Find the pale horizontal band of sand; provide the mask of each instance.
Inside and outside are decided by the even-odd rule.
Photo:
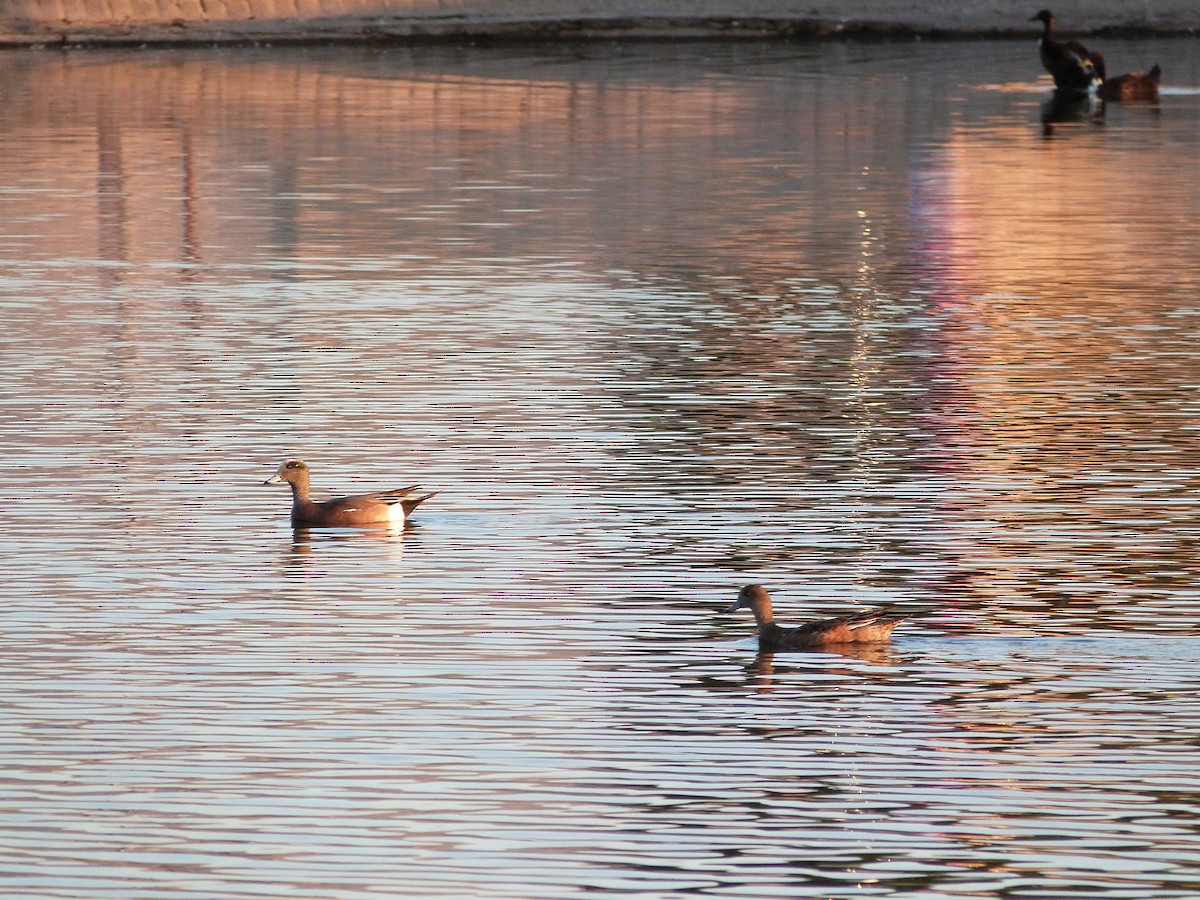
[[[812,36],[912,34],[979,36],[1035,32],[1028,19],[1045,0],[1016,4],[1009,0],[741,0],[0,0],[0,43],[19,44],[132,41],[205,42],[228,40],[377,40],[431,37],[679,36]],[[1052,7],[1062,26],[1073,34],[1119,31],[1172,34],[1200,31],[1200,4],[1192,0],[1065,0]]]

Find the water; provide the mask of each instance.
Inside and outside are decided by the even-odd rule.
[[[1200,200],[1200,74],[1191,40],[1104,45],[1113,71],[1162,64],[1167,79],[1160,105],[1053,111],[1032,47],[1020,42],[892,45],[612,44],[495,48],[19,52],[0,56],[1,488],[6,529],[0,611],[0,888],[11,898],[728,897],[1191,897],[1200,892],[1196,587],[1200,277],[1193,241]],[[797,621],[886,601],[919,613],[886,648],[757,658],[749,619],[718,614],[749,581],[770,585],[782,618]],[[290,530],[285,492],[259,485],[287,455],[307,458],[317,487],[340,493],[412,483],[440,490],[402,534]]]

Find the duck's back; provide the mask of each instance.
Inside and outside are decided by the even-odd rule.
[[[775,649],[809,649],[840,644],[884,642],[888,640],[896,626],[910,615],[881,608],[864,612],[789,628],[775,626],[760,633],[760,642],[769,645]]]
[[[1102,99],[1131,101],[1136,100],[1157,100],[1162,69],[1156,64],[1146,73],[1127,73],[1106,81],[1099,90],[1099,95]]]
[[[353,527],[365,524],[385,524],[391,522],[403,508],[393,509],[391,504],[385,502],[372,495],[346,496],[323,501],[297,501],[293,506],[292,518],[295,525],[326,527]]]
[[[407,517],[417,505],[433,496],[436,492],[419,495],[414,495],[417,485],[378,493],[340,497],[324,501],[298,500],[294,501],[292,517],[293,524],[313,527],[360,527],[366,525],[402,525]]]

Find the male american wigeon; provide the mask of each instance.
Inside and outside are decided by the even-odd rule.
[[[896,625],[910,616],[884,608],[811,623],[794,627],[782,627],[775,623],[769,595],[763,587],[755,584],[742,587],[735,603],[726,610],[727,614],[743,608],[752,609],[758,628],[760,651],[805,650],[848,644],[882,643],[888,641]]]
[[[359,527],[400,526],[417,506],[437,493],[414,494],[420,489],[415,485],[398,489],[317,501],[310,500],[310,472],[307,464],[299,460],[287,460],[265,484],[289,483],[293,500],[291,519],[293,527]]]

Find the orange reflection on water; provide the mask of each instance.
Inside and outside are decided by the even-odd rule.
[[[974,532],[963,553],[975,559],[974,591],[1055,612],[1056,627],[1070,627],[1059,607],[1094,591],[1096,602],[1120,605],[1110,588],[1134,571],[1186,572],[1190,547],[1176,535],[1148,534],[1131,548],[1129,535],[1163,515],[1163,493],[1178,489],[1170,466],[1192,452],[1193,434],[1180,409],[1199,370],[1171,320],[1193,306],[1192,277],[1180,269],[1182,224],[1200,200],[1194,180],[1176,182],[1162,174],[1173,165],[1171,141],[1154,139],[1155,109],[1113,112],[1106,124],[1087,121],[1047,138],[1035,124],[964,128],[953,133],[919,186],[925,273],[944,323],[937,332],[937,398],[928,415],[944,449],[939,465],[948,476],[975,489],[961,496],[976,498],[959,510],[964,526]],[[1067,560],[1087,558],[1088,567],[1072,567]],[[1161,488],[1146,488],[1161,475]]]
[[[434,66],[428,73],[386,57],[352,56],[341,64],[306,64],[304,59],[248,54],[235,62],[179,52],[156,57],[109,55],[7,58],[14,102],[3,113],[4,130],[22,146],[54,146],[54,153],[8,159],[4,178],[27,187],[0,197],[0,213],[10,220],[35,215],[63,223],[21,238],[25,253],[37,257],[98,259],[133,263],[172,261],[190,263],[218,255],[224,264],[282,253],[311,260],[392,255],[400,238],[409,253],[440,252],[446,242],[462,239],[462,224],[447,212],[477,208],[480,225],[520,214],[546,190],[588,190],[588,174],[607,153],[631,153],[666,177],[677,162],[664,149],[685,134],[711,136],[732,129],[742,98],[716,80],[683,85],[467,74]],[[528,209],[525,216],[559,214],[547,209]],[[544,171],[550,154],[557,155],[556,171]],[[487,239],[487,227],[480,227],[470,237]]]

